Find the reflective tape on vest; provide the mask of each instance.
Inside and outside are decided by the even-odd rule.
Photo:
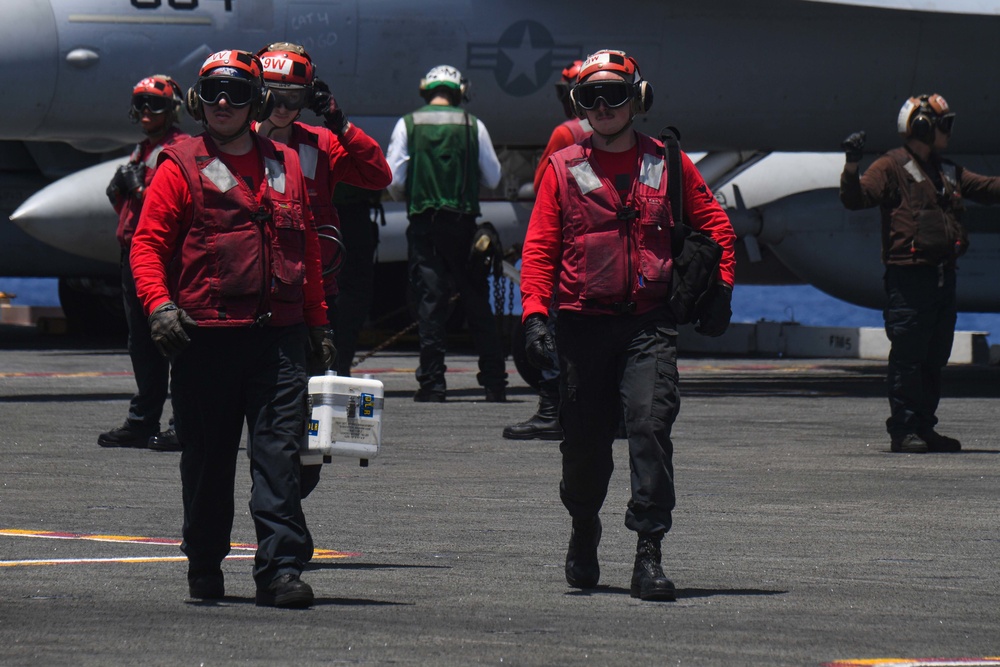
[[[149,168],[155,168],[157,164],[157,159],[159,155],[162,151],[165,145],[161,144],[153,149],[150,154],[145,161],[145,165]]]
[[[414,125],[472,125],[472,118],[467,114],[450,111],[416,111],[412,115]]]
[[[589,162],[584,161],[577,165],[569,167],[569,172],[573,177],[581,191],[581,194],[585,195],[601,187],[602,183],[593,170]]]
[[[915,182],[919,183],[923,182],[925,178],[921,169],[914,160],[910,160],[904,165],[904,169],[914,178]]]
[[[655,190],[659,189],[664,169],[664,160],[657,156],[648,153],[644,153],[640,170],[639,179],[640,183]]]
[[[310,181],[315,179],[318,162],[318,149],[314,146],[303,144],[299,145],[298,152],[301,168],[304,176]]]
[[[266,158],[264,160],[266,177],[271,188],[280,193],[285,194],[285,169],[283,163],[277,160]]]
[[[216,158],[212,160],[201,170],[203,175],[221,192],[225,193],[238,185],[237,180],[222,161]]]

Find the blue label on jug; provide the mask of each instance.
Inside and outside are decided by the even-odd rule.
[[[360,396],[361,399],[358,411],[358,417],[367,417],[372,418],[375,414],[375,402],[373,394],[363,393]]]

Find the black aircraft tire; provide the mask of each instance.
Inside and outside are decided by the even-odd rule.
[[[60,278],[58,282],[58,290],[60,302],[66,321],[69,334],[81,336],[99,336],[127,337],[128,329],[125,317],[120,284],[120,277],[110,277],[98,276],[87,278]]]

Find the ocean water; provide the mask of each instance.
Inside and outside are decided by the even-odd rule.
[[[830,296],[809,285],[782,286],[738,285],[734,291],[733,304],[733,322],[756,322],[762,320],[783,322],[794,321],[804,325],[823,326],[878,327],[883,325],[881,311],[856,306]],[[49,278],[0,278],[0,292],[18,295],[11,303],[23,305],[59,306],[57,280]],[[990,344],[1000,343],[1000,313],[959,313],[957,330],[988,332]],[[520,298],[515,293],[515,311],[519,311]]]

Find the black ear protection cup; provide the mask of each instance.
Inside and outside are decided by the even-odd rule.
[[[935,124],[935,114],[928,101],[928,96],[924,95],[920,97],[920,105],[916,113],[912,118],[910,122],[910,136],[919,139],[926,139],[933,135]]]
[[[196,121],[200,122],[204,119],[202,104],[194,86],[188,89],[185,101],[186,110],[191,117]]]
[[[175,119],[179,119],[180,107],[184,98],[183,92],[178,83],[172,79],[168,79],[172,89],[175,100],[173,111]]]
[[[648,112],[652,106],[653,102],[653,88],[646,80],[640,80],[635,86],[636,89],[632,104],[633,115]]]
[[[262,95],[257,96],[251,109],[251,117],[258,122],[262,122],[268,119],[273,111],[275,106],[275,99],[271,90],[264,86]]]
[[[575,91],[575,86],[569,89],[569,96],[570,104],[574,112],[579,119],[585,119],[586,115],[585,110],[579,105]]]

